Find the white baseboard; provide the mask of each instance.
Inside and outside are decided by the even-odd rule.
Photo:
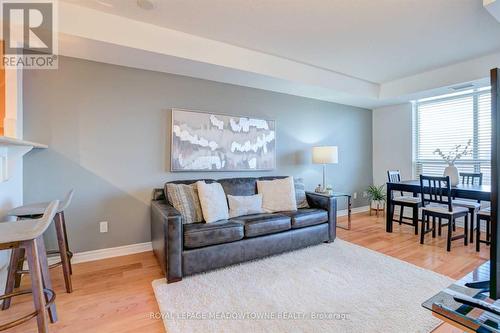
[[[353,208],[351,210],[352,215],[353,214],[365,212],[369,210],[369,206],[363,206],[359,207]],[[343,216],[347,216],[348,215],[348,211],[346,208],[345,210],[341,210],[337,212],[337,216],[339,217]]]
[[[146,243],[141,243],[122,246],[110,248],[75,253],[71,261],[74,264],[104,259],[122,256],[144,252],[152,251],[152,242],[144,242]],[[49,264],[59,261],[59,257],[48,257]]]

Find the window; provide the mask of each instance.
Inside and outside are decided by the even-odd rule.
[[[414,153],[416,174],[437,175],[442,175],[447,164],[434,151],[439,147],[445,154],[460,144],[463,148],[470,139],[472,153],[462,158],[455,163],[460,172],[483,172],[483,184],[491,184],[491,93],[489,87],[451,94],[417,101],[415,105],[414,143],[415,147]]]

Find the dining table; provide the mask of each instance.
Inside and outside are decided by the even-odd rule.
[[[420,180],[404,180],[406,181],[394,182],[387,182],[387,202],[386,225],[386,232],[392,233],[393,229],[392,209],[394,209],[393,198],[394,198],[393,193],[398,192],[412,193],[416,198],[421,192]],[[491,185],[467,184],[459,184],[451,187],[451,192],[450,194],[452,198],[468,199],[482,201],[491,201]],[[400,193],[396,194],[400,196]]]

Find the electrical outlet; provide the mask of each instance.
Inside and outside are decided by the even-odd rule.
[[[357,199],[357,192],[354,192],[353,195],[353,199]]]
[[[107,233],[108,231],[108,222],[106,221],[102,221],[99,223],[100,233]]]
[[[368,194],[365,190],[363,193],[363,197],[365,198],[369,195]]]

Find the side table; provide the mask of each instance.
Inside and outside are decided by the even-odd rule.
[[[352,204],[351,195],[346,193],[341,192],[323,193],[314,192],[310,192],[318,195],[322,195],[328,197],[336,197],[334,198],[345,197],[347,201],[348,220],[347,225],[348,226],[337,224],[337,227],[342,229],[349,230],[351,229],[351,220]]]

